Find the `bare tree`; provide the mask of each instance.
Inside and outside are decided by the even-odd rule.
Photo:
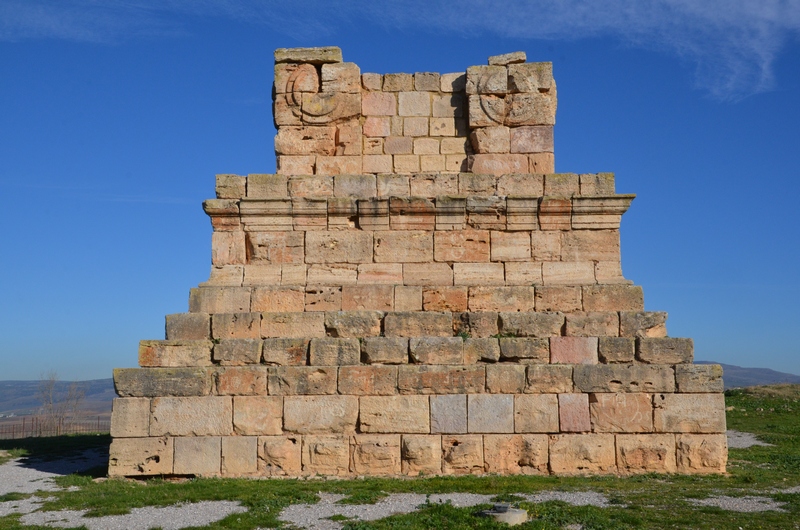
[[[84,390],[75,382],[70,383],[66,390],[60,389],[58,374],[55,370],[50,370],[41,376],[38,391],[39,399],[41,404],[38,415],[39,419],[39,434],[57,434],[79,418],[81,406],[85,395]]]

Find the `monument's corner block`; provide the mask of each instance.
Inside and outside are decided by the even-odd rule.
[[[188,313],[167,315],[165,339],[141,341],[138,368],[114,370],[116,389],[109,474],[117,476],[180,475],[228,476],[389,475],[447,474],[722,473],[727,461],[721,367],[695,364],[692,340],[667,336],[666,313],[645,311],[643,290],[622,276],[619,225],[635,196],[616,193],[613,173],[555,173],[554,134],[557,95],[551,62],[528,62],[522,51],[491,57],[487,64],[452,73],[374,74],[344,61],[339,47],[276,49],[273,101],[277,174],[216,175],[216,197],[203,203],[213,227],[210,279],[190,291]]]

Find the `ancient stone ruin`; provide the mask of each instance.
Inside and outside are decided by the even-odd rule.
[[[613,174],[554,173],[553,138],[557,94],[550,63],[528,63],[523,52],[489,58],[489,64],[453,74],[362,74],[356,64],[343,62],[339,48],[279,49],[275,54],[274,115],[278,174],[217,175],[216,198],[203,203],[213,226],[211,279],[190,291],[189,312],[166,316],[166,340],[141,341],[138,369],[116,369],[109,475],[121,476],[173,475],[242,476],[639,473],[644,472],[722,473],[727,459],[721,367],[693,364],[693,340],[667,337],[664,312],[644,312],[642,288],[623,278],[620,265],[619,221],[635,196],[615,193]]]

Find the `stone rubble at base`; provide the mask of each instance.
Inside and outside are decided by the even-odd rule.
[[[166,340],[141,341],[138,368],[114,370],[117,397],[113,406],[110,476],[191,475],[216,476],[406,475],[453,474],[724,473],[727,459],[721,366],[693,364],[692,339],[666,337],[666,313],[644,311],[643,290],[623,277],[620,262],[619,222],[635,196],[615,193],[613,173],[554,173],[553,138],[557,94],[550,63],[527,63],[522,52],[489,58],[489,65],[469,67],[465,73],[361,74],[357,65],[343,62],[338,47],[276,50],[274,105],[278,174],[217,175],[216,197],[203,203],[213,227],[210,279],[190,291],[189,312],[166,316]]]

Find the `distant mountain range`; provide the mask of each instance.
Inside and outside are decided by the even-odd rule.
[[[41,381],[18,381],[0,381],[0,416],[35,414],[40,405],[38,393]],[[763,368],[749,368],[708,361],[696,361],[697,364],[721,364],[724,370],[724,383],[726,389],[733,388],[784,383],[800,384],[800,376]],[[110,416],[112,399],[116,396],[114,389],[113,380],[109,378],[77,382],[85,392],[82,409],[87,416]],[[59,381],[56,388],[57,392],[66,392],[71,382]]]

